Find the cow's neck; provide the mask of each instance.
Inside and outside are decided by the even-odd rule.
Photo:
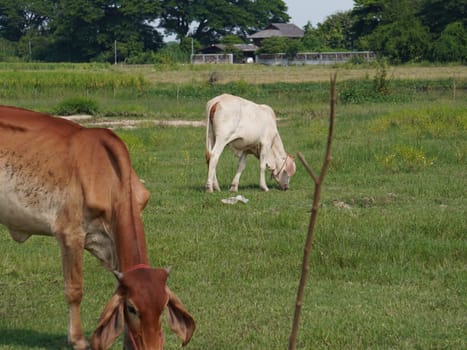
[[[122,273],[140,264],[149,265],[149,260],[147,254],[146,244],[143,225],[140,214],[137,211],[137,206],[131,198],[127,203],[121,203],[117,210],[116,217],[117,222],[116,247],[119,263],[119,268]],[[134,197],[130,193],[130,198]]]
[[[285,159],[287,156],[287,154],[283,145],[281,138],[279,134],[277,134],[274,139],[272,146],[272,150],[276,158]]]

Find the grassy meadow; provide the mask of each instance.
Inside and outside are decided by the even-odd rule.
[[[352,66],[320,67],[183,66],[174,67],[86,65],[0,64],[0,103],[52,113],[78,97],[83,105],[94,105],[94,117],[81,123],[130,119],[143,121],[137,129],[115,129],[130,149],[134,168],[153,196],[143,214],[151,265],[173,268],[168,283],[197,321],[197,330],[187,349],[212,350],[229,349],[284,349],[288,346],[314,186],[300,161],[289,191],[283,192],[269,179],[269,193],[259,191],[259,161],[251,157],[239,185],[239,193],[250,200],[247,204],[226,205],[220,201],[233,195],[227,191],[236,169],[236,159],[226,148],[217,170],[222,193],[204,193],[206,173],[204,127],[153,126],[152,120],[203,120],[205,101],[225,91],[273,106],[279,119],[279,130],[288,153],[301,152],[314,169],[319,170],[324,154],[329,116],[329,75],[336,70],[338,99],[332,161],[323,189],[297,343],[299,349],[467,349],[467,69],[463,66],[435,67],[404,67]],[[35,236],[21,245],[14,242],[0,225],[0,350],[66,349],[67,307],[64,297],[59,248],[54,238]],[[100,314],[115,288],[115,278],[103,269],[94,257],[85,253],[85,294],[82,306],[83,325],[88,336],[93,332]],[[179,349],[180,341],[166,328],[165,349]],[[119,341],[113,348],[122,348]]]

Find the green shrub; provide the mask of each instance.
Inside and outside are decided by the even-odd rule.
[[[288,39],[284,37],[273,36],[265,39],[262,42],[262,47],[257,51],[261,54],[266,53],[264,54],[269,54],[282,53],[286,52],[288,47],[287,41]]]
[[[378,64],[377,70],[375,76],[373,80],[373,84],[374,92],[378,94],[384,94],[384,95],[389,93],[389,81],[387,76],[388,74],[388,66],[386,62],[383,61]]]
[[[345,84],[342,88],[339,94],[340,100],[345,103],[356,104],[363,103],[369,100],[369,98],[373,95],[367,84],[353,82],[349,82],[349,84]]]
[[[98,114],[99,110],[97,101],[87,98],[73,97],[75,98],[69,98],[64,100],[57,105],[54,109],[54,113],[58,115],[88,114],[93,115]]]

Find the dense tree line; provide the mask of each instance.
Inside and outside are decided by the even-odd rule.
[[[237,42],[247,42],[248,35],[262,29],[272,22],[288,22],[290,18],[284,0],[68,0],[3,0],[0,4],[0,60],[13,59],[45,61],[73,61],[77,62],[125,60],[131,62],[166,62],[185,58],[194,49],[216,42],[231,44]],[[332,14],[325,21],[314,26],[309,22],[305,27],[305,37],[300,41],[276,38],[266,40],[261,51],[266,52],[286,52],[292,56],[300,51],[357,50],[372,50],[396,63],[412,61],[465,61],[467,55],[466,0],[354,0],[353,10]],[[162,34],[175,35],[177,43],[165,44]]]
[[[351,15],[353,19],[352,32],[350,36],[352,41],[357,48],[374,50],[381,53],[394,61],[402,62],[422,60],[449,61],[465,60],[467,56],[466,8],[467,4],[464,0],[355,0],[355,5]]]
[[[395,63],[400,63],[412,61],[465,62],[467,58],[467,50],[466,11],[467,3],[463,0],[354,0],[354,8],[349,11],[336,13],[330,16],[326,20],[315,27],[308,23],[305,27],[305,37],[298,44],[278,38],[270,39],[265,44],[273,48],[267,48],[267,52],[272,52],[282,45],[281,52],[312,51],[370,50],[374,51]]]

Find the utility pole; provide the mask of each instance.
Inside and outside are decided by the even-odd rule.
[[[114,44],[114,63],[116,66],[117,62],[117,42],[115,39]]]

